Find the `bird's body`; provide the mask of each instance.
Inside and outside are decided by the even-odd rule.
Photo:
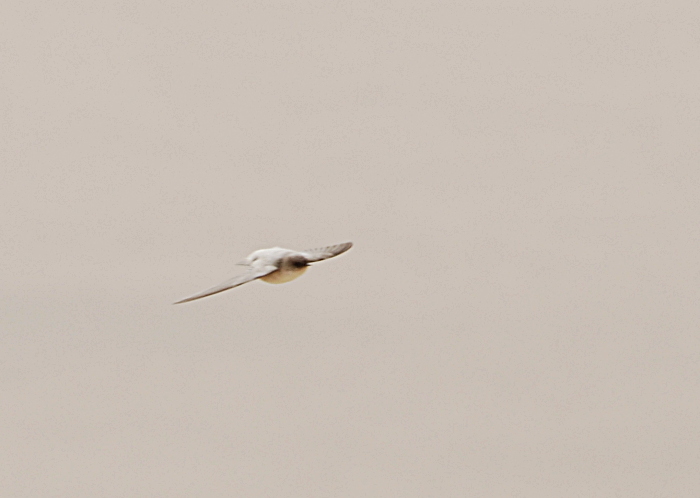
[[[271,263],[279,269],[259,278],[267,283],[278,284],[285,283],[295,279],[302,275],[308,268],[308,260],[301,253],[287,249],[277,247],[255,251],[239,265],[246,265],[255,268],[259,267],[263,268]]]
[[[280,269],[269,274],[259,278],[268,283],[275,284],[279,284],[286,283],[295,279],[302,275],[306,271],[308,266],[300,268]]]
[[[229,280],[217,286],[174,303],[178,304],[206,297],[235,287],[256,279],[260,279],[268,283],[277,284],[286,283],[299,277],[307,270],[310,263],[334,257],[346,251],[352,247],[352,242],[345,243],[321,248],[302,251],[295,251],[278,247],[258,250],[252,253],[238,264],[248,267],[248,271]]]

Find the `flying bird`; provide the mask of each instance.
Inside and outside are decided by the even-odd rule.
[[[297,278],[303,274],[311,263],[331,258],[349,250],[352,246],[351,241],[326,247],[301,251],[295,251],[278,247],[258,250],[252,253],[238,264],[249,267],[247,271],[207,290],[173,303],[178,304],[187,302],[202,298],[228,290],[253,280],[260,279],[268,283],[277,284],[285,283]]]

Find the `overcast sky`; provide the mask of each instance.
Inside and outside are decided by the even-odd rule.
[[[115,498],[130,497],[700,497],[700,46],[698,1],[364,1],[124,1],[116,2],[8,0],[0,8],[0,486],[7,497]],[[281,286],[255,282],[206,299],[172,307],[171,303],[236,275],[235,263],[256,249],[275,246],[304,249],[348,241],[356,245],[343,256],[314,265],[302,278]]]

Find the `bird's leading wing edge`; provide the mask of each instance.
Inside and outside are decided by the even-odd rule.
[[[325,247],[301,251],[305,256],[309,262],[313,262],[320,261],[334,257],[347,251],[353,246],[352,242],[348,242]]]

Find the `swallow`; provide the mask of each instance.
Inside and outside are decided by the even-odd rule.
[[[216,286],[176,302],[172,304],[179,304],[210,296],[228,290],[254,280],[259,279],[272,284],[282,284],[298,278],[307,270],[310,264],[316,262],[331,258],[343,253],[352,247],[352,241],[330,246],[302,251],[296,251],[277,247],[255,251],[246,258],[237,264],[249,267],[247,271],[228,280]]]

